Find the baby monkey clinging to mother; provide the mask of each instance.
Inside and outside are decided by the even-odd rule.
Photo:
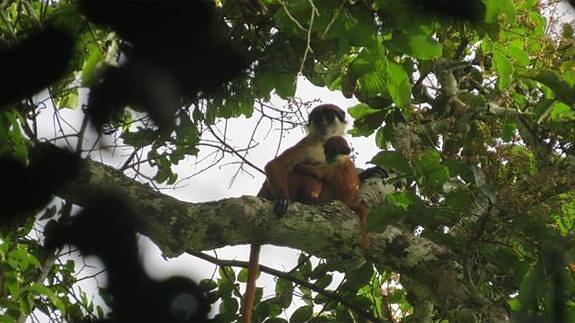
[[[352,209],[358,214],[361,225],[361,243],[363,250],[367,252],[369,242],[365,227],[367,208],[356,202],[359,189],[360,179],[354,165],[349,156],[351,150],[346,140],[342,137],[345,129],[345,112],[337,106],[332,104],[323,104],[314,108],[309,115],[307,124],[308,134],[297,143],[269,162],[265,166],[266,180],[258,193],[259,197],[275,201],[274,212],[278,216],[286,213],[290,201],[297,201],[309,204],[318,204],[333,200],[339,200]],[[255,282],[259,269],[258,259],[261,245],[254,242],[251,247],[245,301],[242,313],[244,323],[251,323],[256,286]]]

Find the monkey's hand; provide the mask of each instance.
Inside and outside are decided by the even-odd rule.
[[[290,200],[286,198],[280,198],[278,199],[277,199],[274,205],[274,212],[277,216],[281,216],[285,214],[287,211]]]

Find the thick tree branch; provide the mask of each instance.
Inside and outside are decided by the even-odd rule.
[[[355,213],[337,201],[321,207],[316,207],[293,203],[285,216],[279,218],[273,215],[272,203],[251,195],[204,203],[186,203],[160,193],[146,185],[130,179],[114,168],[89,160],[84,160],[78,179],[59,193],[61,197],[81,205],[97,192],[114,190],[134,202],[133,207],[139,218],[138,230],[153,240],[167,256],[175,256],[190,250],[208,250],[231,245],[246,244],[255,242],[295,248],[325,259],[333,266],[343,271],[360,266],[365,261],[360,245],[359,225]],[[402,282],[410,292],[430,300],[442,310],[453,312],[456,319],[464,308],[475,312],[481,312],[480,316],[491,318],[505,318],[505,308],[483,304],[467,287],[463,279],[462,267],[447,248],[390,224],[383,232],[371,234],[371,260],[401,274]],[[376,198],[377,194],[373,194],[364,199]],[[381,185],[382,189],[391,185]]]

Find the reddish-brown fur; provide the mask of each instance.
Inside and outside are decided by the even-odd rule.
[[[333,136],[344,134],[345,112],[334,104],[323,104],[314,108],[308,116],[308,135],[297,143],[269,162],[265,165],[266,180],[259,192],[258,196],[275,201],[274,213],[281,215],[286,212],[289,202],[294,200],[306,203],[315,203],[313,196],[319,196],[321,191],[321,182],[312,178],[308,178],[304,175],[293,174],[293,169],[295,165],[300,163],[319,164],[325,163],[325,158],[323,147],[326,140]],[[244,323],[251,323],[256,288],[255,281],[259,271],[258,259],[261,245],[254,242],[251,246],[244,306],[242,313]]]
[[[331,200],[339,200],[356,212],[359,218],[361,227],[361,242],[362,248],[367,255],[369,247],[369,237],[365,229],[367,218],[367,207],[358,203],[357,198],[359,190],[360,180],[354,164],[348,155],[351,151],[345,139],[338,136],[329,138],[324,145],[324,150],[328,163],[319,165],[299,164],[295,166],[294,171],[299,174],[311,176],[322,182],[319,202],[323,202]]]

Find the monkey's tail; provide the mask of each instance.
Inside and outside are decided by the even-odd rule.
[[[259,274],[259,256],[261,248],[260,244],[253,243],[251,244],[249,261],[248,266],[248,277],[246,287],[245,297],[242,322],[245,323],[251,323],[252,321],[254,303],[255,299],[256,285],[256,280]]]
[[[369,260],[371,259],[371,255],[369,251],[370,249],[370,239],[369,234],[366,227],[367,223],[367,219],[368,209],[365,205],[353,205],[352,208],[358,216],[360,224],[361,236],[361,247],[365,257]]]

